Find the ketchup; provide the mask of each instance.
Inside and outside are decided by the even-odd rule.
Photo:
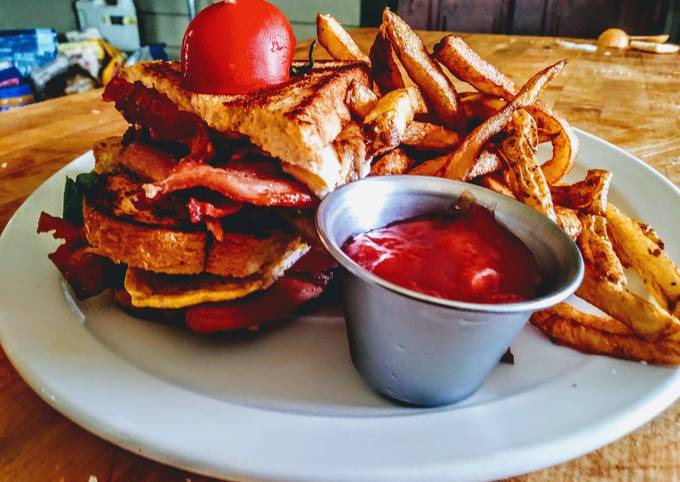
[[[540,280],[537,264],[531,252],[524,243],[507,229],[495,221],[493,213],[477,205],[473,205],[451,213],[435,212],[393,223],[385,227],[357,235],[344,243],[343,250],[359,265],[386,280],[410,290],[445,299],[478,303],[505,303],[529,300],[536,296]]]

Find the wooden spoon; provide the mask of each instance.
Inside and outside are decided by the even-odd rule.
[[[628,48],[632,40],[661,44],[665,43],[669,39],[669,35],[665,34],[652,36],[629,36],[624,30],[617,28],[611,28],[604,31],[598,38],[598,46],[605,48]]]

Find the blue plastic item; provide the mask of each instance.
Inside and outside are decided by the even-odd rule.
[[[33,67],[43,65],[55,59],[57,52],[57,33],[52,29],[41,28],[37,29],[15,30],[0,30],[0,62],[9,61],[15,66],[24,77],[29,75]]]
[[[165,61],[169,60],[169,58],[165,48],[167,44],[163,43],[159,43],[157,44],[149,44],[148,47],[153,60],[161,60]]]
[[[8,98],[19,97],[32,94],[32,89],[30,85],[23,82],[22,84],[5,87],[0,87],[0,99],[4,99]]]
[[[12,85],[16,85],[22,82],[22,75],[11,63],[7,62],[0,62],[0,87],[4,87]]]
[[[14,108],[29,104],[33,102],[33,91],[31,85],[24,83],[20,83],[22,84],[3,87],[0,87],[0,111],[5,111]]]

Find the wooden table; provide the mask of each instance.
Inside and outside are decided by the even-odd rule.
[[[562,58],[570,59],[569,67],[548,89],[543,98],[575,125],[598,135],[628,150],[653,166],[674,182],[680,185],[680,57],[676,55],[658,55],[629,51],[614,51],[604,54],[566,48],[550,38],[489,35],[465,35],[470,44],[483,56],[521,83],[541,67]],[[0,350],[0,481],[87,481],[92,474],[100,481],[202,481],[207,479],[149,461],[119,448],[83,430],[43,403],[22,380]],[[29,194],[59,168],[89,148],[97,138],[121,133],[127,125],[110,105],[99,102],[98,91],[42,103],[9,113],[0,113],[0,230]],[[520,480],[678,480],[680,476],[680,401],[670,409],[634,433],[591,454],[561,465],[515,479]],[[362,29],[352,33],[363,49],[367,50],[374,35],[374,30]],[[442,34],[425,31],[422,35],[430,47]],[[307,49],[304,43],[297,52],[303,57]]]

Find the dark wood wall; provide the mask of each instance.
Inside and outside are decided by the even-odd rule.
[[[413,27],[432,30],[506,33],[584,37],[595,37],[604,29],[610,27],[620,27],[632,34],[655,34],[664,32],[669,27],[671,15],[677,10],[680,0],[406,0],[397,2],[397,10]]]

